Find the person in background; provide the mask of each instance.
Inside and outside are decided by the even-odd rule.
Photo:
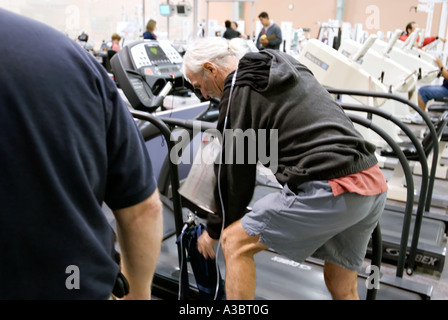
[[[277,24],[271,22],[269,16],[267,12],[261,12],[258,17],[260,21],[263,26],[262,30],[260,32],[256,41],[256,45],[259,50],[266,49],[266,48],[271,49],[279,50],[280,46],[282,42],[282,32],[280,28]]]
[[[230,20],[226,20],[225,23],[226,30],[223,35],[223,38],[230,40],[231,39],[242,36],[240,32],[236,30],[237,26],[235,28],[231,25],[236,23],[232,23]]]
[[[443,78],[443,82],[442,85],[429,85],[420,87],[418,91],[419,96],[418,97],[418,106],[424,111],[426,111],[426,106],[428,101],[435,99],[440,99],[448,97],[448,71],[444,66],[440,58],[436,58],[436,62],[440,69],[440,74]]]
[[[198,240],[198,250],[206,258],[215,258],[214,246],[220,238],[225,260],[225,290],[227,299],[254,299],[256,283],[254,254],[270,248],[292,260],[301,262],[312,255],[325,261],[324,272],[325,282],[334,299],[359,299],[357,288],[358,273],[362,268],[369,240],[382,214],[387,198],[387,184],[375,155],[376,147],[363,138],[342,108],[314,77],[310,70],[286,53],[270,49],[247,53],[241,58],[234,45],[239,39],[226,40],[217,37],[198,40],[189,47],[184,56],[183,71],[187,80],[206,98],[220,98],[217,128],[223,135],[221,158],[215,166],[217,185],[215,192],[216,213],[208,216],[207,227]],[[265,196],[255,202],[250,212],[245,212],[253,196],[256,180],[257,162],[260,158],[250,146],[250,140],[274,154],[270,155],[278,165],[272,170],[283,189]],[[247,132],[252,132],[243,146],[228,141],[244,139]],[[244,155],[242,159],[236,160],[237,155]]]
[[[406,25],[405,30],[406,30],[399,38],[399,40],[404,41],[410,36],[412,32],[413,32],[418,28],[418,24],[414,21],[411,21]],[[419,48],[421,48],[429,44],[438,39],[445,43],[446,39],[441,37],[436,36],[434,37],[430,36],[432,37],[425,37],[423,43],[423,45]],[[419,43],[419,37],[416,42]]]
[[[120,35],[118,33],[114,33],[111,38],[112,39],[112,43],[111,50],[117,51],[117,52],[121,50],[120,43],[121,39],[122,39]]]
[[[0,148],[2,152],[0,159],[0,248],[2,259],[0,266],[1,281],[0,300],[31,299],[67,300],[71,299],[90,300],[110,299],[123,274],[129,284],[129,294],[124,289],[116,296],[126,299],[150,299],[152,282],[161,247],[163,225],[162,206],[146,145],[127,107],[122,100],[115,84],[94,57],[65,35],[40,22],[0,9],[0,29],[10,31],[0,33],[2,60],[0,67]],[[115,218],[121,262],[116,257],[114,232],[103,210],[104,202],[112,210]],[[23,76],[32,70],[34,76]]]
[[[238,23],[236,21],[232,21],[231,24],[231,28],[235,30],[239,33],[239,37],[243,39],[247,39],[247,36],[243,34],[241,34],[238,30]]]
[[[152,40],[157,40],[157,37],[154,32],[155,32],[156,27],[157,23],[155,20],[151,19],[147,22],[146,30],[143,35],[144,40],[145,39]]]

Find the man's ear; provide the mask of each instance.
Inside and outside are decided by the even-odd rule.
[[[213,74],[215,74],[217,70],[216,71],[216,66],[213,64],[209,62],[204,62],[203,65],[203,69],[208,71],[212,73]]]

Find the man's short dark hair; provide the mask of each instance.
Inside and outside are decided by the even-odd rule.
[[[258,17],[261,18],[269,18],[269,16],[267,12],[264,11],[260,13]]]
[[[225,22],[225,26],[226,28],[230,28],[231,26],[231,21],[230,20],[226,20]]]

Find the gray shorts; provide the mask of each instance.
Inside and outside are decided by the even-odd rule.
[[[241,221],[244,230],[251,236],[261,235],[259,241],[284,256],[297,262],[302,262],[307,258],[312,256],[339,265],[349,270],[360,271],[364,260],[368,243],[372,233],[377,224],[384,209],[387,197],[387,193],[374,196],[363,196],[353,193],[345,193],[339,196],[335,197],[328,182],[324,181],[312,181],[301,184],[297,195],[285,185],[282,191],[269,194],[254,203],[252,210],[243,217]]]

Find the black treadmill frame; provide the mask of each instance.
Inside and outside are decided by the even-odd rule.
[[[448,220],[440,215],[432,215],[430,211],[436,173],[439,150],[438,143],[438,136],[434,126],[429,116],[415,104],[396,94],[379,92],[351,90],[332,88],[326,88],[328,92],[339,97],[342,95],[357,96],[391,99],[399,102],[415,110],[423,119],[429,130],[430,137],[432,138],[432,148],[433,156],[430,173],[426,175],[429,180],[422,179],[422,185],[421,190],[426,191],[426,194],[421,194],[417,209],[413,235],[406,268],[407,273],[411,275],[414,271],[416,262],[418,244],[423,216],[442,221],[448,226]],[[397,118],[386,112],[381,112],[378,108],[362,105],[357,105],[341,103],[344,108],[355,110],[356,109],[368,112],[370,118],[373,113],[392,121],[403,130],[413,143],[417,151],[422,168],[422,178],[428,171],[428,165],[424,151],[420,142],[415,141],[415,136],[410,130],[406,130],[404,123]],[[443,258],[443,251],[436,250],[435,256]],[[402,275],[402,267],[400,262],[400,266],[397,270],[397,275]],[[368,108],[372,108],[370,113],[367,110]],[[401,259],[399,256],[399,262]]]

